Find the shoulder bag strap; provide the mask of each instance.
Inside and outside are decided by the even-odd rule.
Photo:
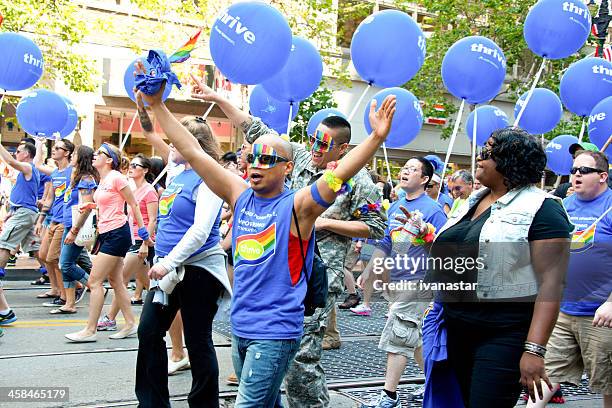
[[[306,274],[305,266],[306,260],[304,255],[302,238],[301,236],[297,215],[294,207],[292,207],[292,213],[294,221],[295,222],[298,235],[300,249],[300,253],[303,261],[302,271],[305,277],[307,283],[308,285],[309,278],[307,272]]]

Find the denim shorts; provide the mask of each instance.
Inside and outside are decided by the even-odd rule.
[[[137,255],[141,246],[143,242],[142,240],[135,240],[134,244],[130,246],[128,252]],[[148,251],[148,255],[146,259],[148,265],[149,265],[150,268],[154,263],[155,251],[154,247],[149,247]]]
[[[127,253],[132,245],[132,237],[130,228],[127,221],[122,227],[100,234],[98,237],[92,253],[95,254],[101,253],[113,256],[124,257]]]

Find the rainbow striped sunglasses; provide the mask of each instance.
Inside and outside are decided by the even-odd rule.
[[[316,130],[314,135],[310,137],[311,150],[316,152],[325,153],[330,151],[334,147],[334,143],[331,135],[320,130]]]
[[[247,154],[246,159],[251,168],[264,169],[268,169],[274,167],[276,164],[284,162],[289,162],[290,160],[277,154],[277,152],[270,146],[263,144],[256,144],[258,143],[252,145],[252,153]]]

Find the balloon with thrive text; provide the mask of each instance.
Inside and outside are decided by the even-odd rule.
[[[0,33],[0,48],[1,52],[0,63],[0,89],[7,91],[18,91],[27,89],[35,85],[42,75],[44,67],[44,62],[41,50],[34,42],[24,35],[10,32]]]
[[[535,88],[530,98],[527,106],[524,110],[520,120],[516,125],[521,128],[532,134],[544,134],[554,129],[560,121],[563,114],[563,108],[559,97],[553,92],[545,88]],[[517,118],[523,106],[529,92],[525,92],[519,99],[515,105],[514,114]]]
[[[566,58],[577,52],[585,44],[591,30],[591,16],[588,8],[582,0],[539,0],[530,10],[524,23],[523,34],[529,48],[537,55],[550,59],[561,59]]]
[[[22,98],[17,106],[16,115],[21,128],[31,135],[36,136],[53,137],[65,128],[68,119],[69,109],[64,98],[55,92],[43,89],[37,89],[32,91]]]
[[[570,135],[560,135],[551,140],[546,147],[545,151],[547,158],[547,167],[558,175],[569,175],[573,164],[573,159],[572,155],[569,151],[569,147],[573,144],[578,143],[578,138]]]
[[[59,132],[60,137],[63,138],[69,136],[75,129],[78,122],[78,114],[76,108],[70,99],[64,96],[60,95],[66,104],[68,111],[68,116],[65,125]]]
[[[445,86],[450,93],[459,99],[463,99],[472,104],[479,104],[493,99],[501,89],[506,75],[506,59],[502,50],[490,39],[480,36],[471,36],[459,40],[451,46],[444,57],[442,64],[442,78]]]
[[[505,112],[497,107],[489,105],[485,105],[475,109],[468,117],[465,129],[470,144],[473,139],[474,124],[476,121],[476,142],[477,146],[484,146],[484,145],[494,131],[508,127],[508,118]]]
[[[416,22],[406,13],[396,10],[384,10],[373,14],[362,21],[353,35],[350,48],[352,61],[355,68],[360,77],[370,84],[380,87],[388,87],[401,86],[413,78],[424,63],[426,52],[426,42],[424,34]]]
[[[596,105],[602,100],[612,94],[612,63],[604,59],[600,58],[591,57],[583,59],[571,64],[563,76],[560,83],[560,97],[565,107],[572,112],[580,116],[588,116]]]
[[[387,148],[396,148],[404,146],[408,144],[416,138],[422,127],[423,123],[423,112],[419,100],[409,91],[403,88],[396,87],[384,89],[372,97],[377,101],[377,105],[376,109],[380,109],[385,98],[389,95],[396,95],[396,110],[388,137],[385,142]],[[364,124],[368,134],[372,132],[372,128],[369,121],[370,103],[368,103],[364,113]]]
[[[609,96],[598,103],[593,109],[589,116],[588,127],[589,137],[590,141],[596,145],[600,149],[602,149],[606,142],[612,135],[612,96]],[[605,150],[609,153],[612,149]]]
[[[232,82],[250,85],[261,83],[278,73],[285,65],[289,57],[292,43],[292,35],[291,30],[286,20],[281,13],[272,6],[260,1],[247,1],[236,3],[223,10],[213,24],[211,30],[209,48],[214,63],[224,75]]]

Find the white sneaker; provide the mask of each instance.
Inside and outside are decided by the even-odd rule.
[[[189,359],[186,355],[182,360],[176,362],[171,360],[170,358],[168,361],[168,375],[173,375],[177,374],[178,371],[181,371],[186,370],[191,368],[190,365]]]
[[[351,312],[358,315],[363,316],[371,316],[372,312],[371,308],[366,306],[362,303],[353,308],[350,309]]]
[[[392,399],[382,390],[378,400],[372,401],[372,405],[367,405],[365,404],[361,405],[361,408],[402,408],[401,401],[400,403],[399,394],[396,400]]]

